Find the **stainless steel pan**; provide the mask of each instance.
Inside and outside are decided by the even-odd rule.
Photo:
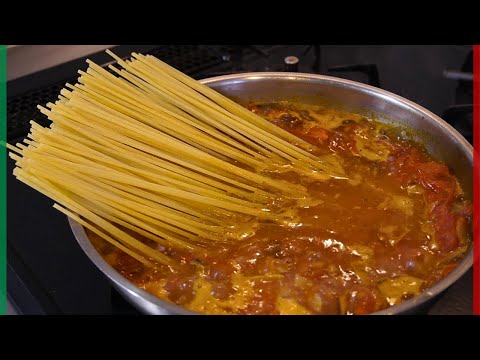
[[[445,162],[457,175],[468,199],[473,199],[473,150],[471,145],[452,127],[433,113],[408,100],[389,92],[360,83],[332,77],[311,74],[291,73],[245,73],[211,78],[201,81],[206,85],[238,101],[261,100],[265,101],[286,100],[299,100],[312,103],[325,102],[339,104],[348,109],[373,113],[379,121],[393,123],[406,129],[406,134],[422,142],[434,158]],[[135,286],[106,263],[90,243],[82,226],[74,221],[70,220],[72,230],[80,246],[97,267],[108,277],[119,292],[132,304],[144,314],[195,314],[190,311],[162,300]],[[374,314],[403,314],[414,313],[425,306],[456,281],[473,265],[473,252],[472,248],[467,256],[456,269],[441,281],[421,294],[400,304],[378,312]]]

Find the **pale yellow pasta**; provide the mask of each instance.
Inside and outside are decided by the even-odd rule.
[[[175,262],[152,244],[191,251],[207,251],[210,243],[234,241],[245,228],[240,225],[262,221],[281,222],[293,214],[275,212],[274,202],[303,201],[309,197],[303,186],[275,179],[271,174],[283,168],[320,179],[345,177],[342,167],[323,161],[312,154],[313,147],[247,110],[238,104],[153,57],[134,53],[128,62],[107,51],[117,60],[122,69],[109,65],[115,75],[90,61],[87,71],[81,71],[77,85],[66,84],[57,101],[38,107],[53,123],[45,128],[32,121],[32,127],[27,139],[15,146],[7,145],[16,164],[14,174],[16,178],[56,201],[54,207],[147,266],[158,264],[175,267]],[[153,242],[148,244],[135,239],[132,231]]]

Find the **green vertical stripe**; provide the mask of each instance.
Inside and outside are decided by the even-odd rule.
[[[6,67],[7,63],[6,59],[7,53],[6,45],[0,45],[0,314],[6,314],[6,145],[5,147],[6,139]]]

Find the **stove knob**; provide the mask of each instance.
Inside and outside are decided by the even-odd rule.
[[[299,59],[295,56],[288,56],[284,58],[284,71],[287,72],[298,72]]]

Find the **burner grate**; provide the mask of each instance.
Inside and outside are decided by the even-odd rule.
[[[30,126],[29,121],[33,120],[44,126],[49,125],[49,120],[41,114],[37,108],[38,104],[44,105],[50,101],[55,101],[60,91],[65,86],[65,81],[57,84],[52,85],[38,89],[33,90],[23,94],[7,100],[7,136],[8,140],[14,139],[26,134]]]
[[[168,45],[153,50],[148,53],[156,57],[187,74],[195,78],[195,75],[206,69],[222,64],[222,59],[204,48],[194,45]]]

